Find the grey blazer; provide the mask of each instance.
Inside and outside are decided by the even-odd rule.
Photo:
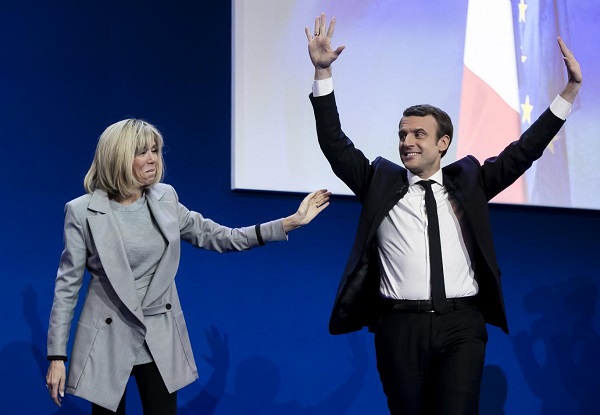
[[[181,239],[200,248],[221,252],[246,250],[259,245],[255,226],[234,229],[219,225],[180,204],[175,190],[167,184],[156,184],[148,189],[146,193],[149,209],[168,244],[143,301],[139,300],[120,234],[105,192],[98,190],[68,202],[65,207],[64,246],[55,283],[54,299],[49,324],[47,350],[48,356],[67,356],[67,346],[71,324],[86,268],[92,275],[76,330],[65,391],[115,411],[122,396],[139,350],[146,341],[169,392],[175,391],[194,381],[198,376],[185,321],[174,281],[179,264]],[[281,219],[260,225],[263,242],[287,240]]]

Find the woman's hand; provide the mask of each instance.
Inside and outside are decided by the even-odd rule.
[[[290,231],[298,228],[310,222],[322,211],[329,206],[329,199],[332,193],[324,189],[322,189],[311,193],[304,198],[299,207],[296,213],[283,219],[283,228],[286,233]]]
[[[47,387],[51,397],[56,404],[60,407],[62,399],[64,396],[64,389],[66,374],[65,364],[63,360],[51,360],[46,377],[46,387]]]

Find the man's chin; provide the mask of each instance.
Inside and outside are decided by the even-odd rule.
[[[414,160],[410,159],[403,159],[401,160],[403,164],[407,169],[411,170],[411,169],[416,167],[416,164]]]

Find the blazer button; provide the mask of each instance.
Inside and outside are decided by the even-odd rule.
[[[169,303],[166,304],[166,309],[169,310],[172,308],[171,304]]]
[[[108,318],[105,320],[106,324],[110,325],[112,322],[112,318],[108,317],[110,318]]]

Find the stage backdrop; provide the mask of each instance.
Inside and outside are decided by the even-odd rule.
[[[3,40],[0,85],[2,91],[0,172],[4,181],[0,243],[0,278],[4,290],[0,337],[2,364],[0,379],[0,412],[8,414],[88,414],[90,405],[68,394],[60,411],[50,401],[44,386],[46,334],[55,274],[62,245],[63,204],[83,193],[82,180],[90,164],[98,136],[108,124],[127,117],[142,117],[160,128],[166,139],[167,182],[175,186],[184,204],[223,224],[242,227],[293,213],[302,194],[231,191],[231,4],[223,1],[110,1],[98,2],[3,1],[0,7],[0,31]],[[372,335],[365,331],[336,337],[327,333],[329,314],[352,240],[360,207],[353,197],[335,197],[332,204],[312,225],[291,233],[289,241],[246,252],[221,255],[184,246],[177,281],[201,378],[180,392],[180,414],[386,414],[386,405],[375,367]],[[491,326],[483,390],[482,413],[533,414],[593,413],[599,407],[598,350],[600,341],[598,312],[600,215],[597,211],[492,205],[492,219],[503,277],[511,335],[507,336]],[[298,50],[284,51],[306,69],[306,77],[290,77],[288,82],[303,91],[297,102],[308,111],[311,79],[302,30],[313,21],[313,15],[290,29],[289,36],[298,36]],[[336,15],[345,31],[369,29],[343,17],[363,3],[354,1],[331,9],[327,1],[314,10]],[[363,73],[345,61],[345,75],[336,84],[349,98]],[[318,153],[313,122],[307,118],[301,149]],[[419,68],[433,79],[445,71],[440,63]],[[128,398],[134,415],[141,413],[133,384]],[[588,76],[582,97],[591,97],[598,80]],[[297,166],[297,177],[311,174],[311,166]],[[403,36],[396,43],[403,51],[412,44]],[[451,84],[448,97],[459,97],[459,85]],[[593,73],[594,61],[583,60],[584,71]],[[282,174],[274,163],[263,174]],[[272,7],[273,24],[284,11]],[[447,42],[452,31],[431,40]],[[312,187],[329,186],[325,176]],[[464,11],[467,3],[452,3]],[[463,34],[456,33],[456,42],[463,42]],[[427,13],[418,19],[428,25]],[[267,112],[262,116],[278,119]]]
[[[380,155],[399,162],[397,130],[402,111],[409,106],[428,102],[447,111],[456,126],[453,143],[443,161],[445,165],[470,153],[482,161],[497,154],[524,131],[550,104],[566,83],[566,72],[556,40],[560,34],[583,66],[585,84],[568,122],[525,176],[495,198],[493,202],[542,206],[600,209],[600,192],[590,192],[586,183],[600,181],[600,142],[597,138],[596,118],[600,107],[599,85],[600,69],[595,63],[597,48],[593,39],[600,39],[600,3],[592,0],[434,0],[412,1],[384,0],[305,0],[291,1],[269,0],[235,0],[233,22],[233,151],[232,188],[289,191],[306,191],[324,182],[337,194],[351,194],[350,190],[334,176],[317,146],[307,146],[313,135],[313,109],[306,102],[314,72],[307,53],[307,39],[302,29],[306,26],[313,32],[315,19],[322,11],[337,18],[333,47],[345,44],[346,48],[334,66],[334,85],[344,131],[371,160]]]

